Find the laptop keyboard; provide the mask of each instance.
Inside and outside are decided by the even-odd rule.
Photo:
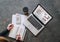
[[[38,30],[42,27],[41,23],[33,16],[31,15],[28,19],[29,22]]]

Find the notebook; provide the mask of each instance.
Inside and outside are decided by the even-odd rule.
[[[12,23],[14,26],[12,30],[10,32],[8,36],[15,39],[17,34],[20,34],[21,38],[20,40],[23,41],[24,39],[24,37],[26,32],[25,25],[24,27],[23,23],[26,17],[25,15],[17,14],[13,14],[12,17]]]

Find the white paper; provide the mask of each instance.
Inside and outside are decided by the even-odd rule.
[[[27,16],[19,14],[13,14],[12,17],[12,23],[14,26],[12,30],[10,31],[9,36],[9,37],[14,38],[16,38],[16,35],[19,34],[20,34],[21,38],[20,40],[23,41],[26,31],[26,29],[24,25],[23,24],[25,20],[27,17]],[[19,18],[18,20],[17,22],[17,18]],[[17,16],[16,17],[16,15],[17,15]]]
[[[12,15],[12,24],[21,24],[21,15],[19,14],[16,14]]]

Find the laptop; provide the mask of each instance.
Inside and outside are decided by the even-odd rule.
[[[35,36],[44,28],[44,25],[42,24],[31,14],[25,21],[24,24]]]
[[[52,18],[52,16],[39,4],[37,6],[32,13],[33,14],[30,14],[26,20],[25,19],[24,25],[36,36],[45,26]]]

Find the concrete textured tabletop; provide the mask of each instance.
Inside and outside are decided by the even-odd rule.
[[[23,7],[27,6],[29,9],[29,13],[33,13],[32,12],[37,5],[37,4],[41,4],[53,17],[53,18],[45,27],[39,34],[39,35],[36,36],[36,37],[27,29],[26,35],[24,41],[25,42],[60,42],[60,0],[0,0],[0,32],[5,29],[6,29],[7,25],[10,23],[11,23],[12,14],[19,13],[23,14],[22,9]],[[9,39],[12,41],[15,41],[11,39]]]

